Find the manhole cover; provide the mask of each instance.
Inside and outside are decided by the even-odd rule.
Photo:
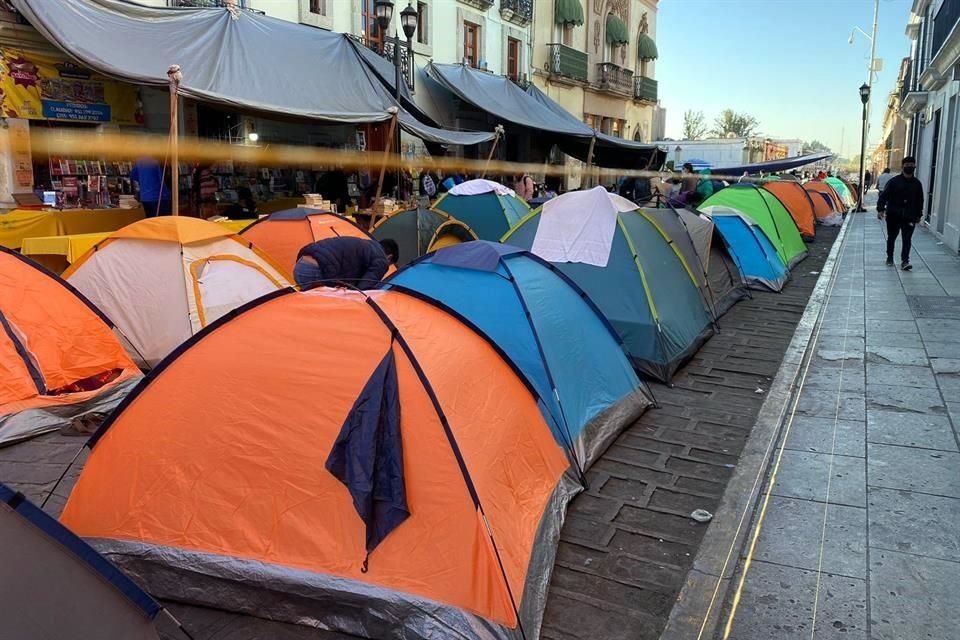
[[[942,296],[907,296],[910,307],[916,318],[923,318],[960,319],[960,298],[956,297]]]

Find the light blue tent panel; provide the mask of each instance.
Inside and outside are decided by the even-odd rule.
[[[585,437],[597,437],[596,432],[585,436],[584,431],[603,412],[639,389],[641,384],[631,366],[615,333],[582,291],[554,267],[529,253],[493,243],[473,242],[444,249],[427,256],[397,273],[386,285],[405,289],[430,298],[460,315],[495,343],[520,370],[538,393],[557,442],[582,454],[579,462],[585,467],[591,463],[598,447],[580,441]],[[487,245],[490,253],[497,255],[493,267],[471,265],[471,254],[476,257],[477,245]],[[442,264],[433,262],[437,255]]]
[[[780,291],[788,279],[787,272],[775,249],[761,229],[739,215],[714,215],[712,219],[731,255],[747,281],[753,285],[761,285],[773,291]]]

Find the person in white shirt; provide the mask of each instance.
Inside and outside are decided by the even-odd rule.
[[[893,176],[890,172],[890,168],[885,168],[879,177],[877,181],[877,187],[878,191],[882,193],[886,186],[889,181]]]

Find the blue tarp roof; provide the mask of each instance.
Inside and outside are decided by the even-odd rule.
[[[832,152],[825,152],[795,157],[750,164],[735,166],[722,167],[713,169],[714,173],[720,175],[734,176],[741,175],[745,172],[749,174],[756,174],[761,172],[770,173],[778,172],[793,169],[833,157]]]

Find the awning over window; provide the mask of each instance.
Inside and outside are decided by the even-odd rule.
[[[652,37],[645,33],[639,35],[637,46],[638,54],[638,59],[643,60],[654,60],[658,58],[658,50],[655,42]]]
[[[562,25],[582,25],[584,22],[584,11],[580,0],[555,0],[555,23]]]
[[[610,12],[607,16],[605,27],[606,41],[612,45],[621,45],[629,42],[629,35],[627,26],[621,18]]]
[[[167,67],[179,64],[184,78],[179,89],[185,97],[230,107],[340,123],[363,123],[389,120],[396,99],[346,36],[245,11],[154,8],[115,0],[12,0],[13,5],[44,37],[81,64],[104,75],[140,85],[167,87]],[[448,132],[401,110],[400,125],[411,133],[442,144],[474,144],[492,139],[493,134]],[[401,105],[415,109],[404,85]]]

